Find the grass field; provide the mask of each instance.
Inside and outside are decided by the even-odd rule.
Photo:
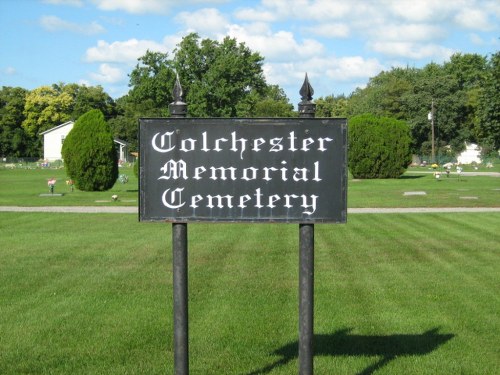
[[[315,225],[315,374],[500,374],[500,294],[500,236],[498,232],[500,213],[419,214],[349,215],[347,225]],[[29,213],[0,212],[0,374],[173,374],[171,225],[162,223],[138,223],[136,215]],[[297,374],[298,302],[298,225],[231,224],[189,224],[189,280],[190,368],[192,374]],[[413,169],[398,180],[349,180],[348,207],[499,207],[500,179],[496,177],[445,177],[438,181],[427,170]],[[119,171],[129,176],[129,184],[117,183],[110,192],[70,192],[63,169],[0,169],[0,205],[41,206],[60,205],[137,205],[137,180],[130,168]],[[47,180],[54,177],[58,180],[55,191],[64,195],[55,197],[39,196],[48,193]],[[427,194],[404,196],[404,192],[423,191]],[[110,201],[113,194],[120,196],[117,202]]]
[[[315,374],[498,374],[500,370],[500,296],[498,292],[500,278],[499,213],[450,214],[416,214],[350,215],[346,225],[316,225],[315,298]],[[0,374],[173,374],[172,319],[171,225],[162,223],[138,223],[135,215],[99,214],[58,214],[1,212],[0,217]],[[189,229],[190,369],[192,374],[297,374],[298,301],[298,229],[296,225],[230,224],[190,224]]]
[[[427,169],[417,168],[409,171],[399,179],[357,180],[350,179],[348,183],[348,206],[353,208],[366,207],[498,207],[500,199],[500,178],[485,176],[463,176],[459,179],[454,173],[448,178],[443,176],[438,182],[431,173]],[[37,206],[70,206],[74,205],[89,206],[136,206],[138,202],[138,182],[131,168],[121,168],[120,173],[127,175],[129,179],[127,185],[117,182],[111,191],[104,192],[84,192],[76,190],[72,192],[65,182],[67,178],[64,169],[0,169],[0,205]],[[48,196],[47,180],[53,177],[57,179],[55,193],[61,193],[63,196]],[[426,195],[404,195],[413,192],[424,192]],[[118,201],[112,201],[111,196],[115,194],[119,196]]]

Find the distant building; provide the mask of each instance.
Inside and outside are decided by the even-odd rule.
[[[466,143],[466,149],[457,156],[457,162],[460,164],[468,164],[477,163],[477,164],[481,163],[481,157],[480,159],[481,149],[477,144],[471,143],[470,144]]]
[[[69,121],[40,133],[43,137],[44,151],[44,160],[49,162],[57,160],[62,160],[62,156],[61,152],[64,141],[67,136],[74,126],[74,121]],[[118,139],[114,139],[116,147],[118,160],[121,162],[132,162],[135,158],[130,154],[128,142]]]
[[[69,121],[62,124],[47,130],[39,134],[43,135],[44,153],[44,160],[49,161],[62,160],[61,152],[62,146],[66,137],[69,133],[73,127],[74,123],[73,121]]]

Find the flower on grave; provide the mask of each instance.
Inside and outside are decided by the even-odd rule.
[[[68,185],[69,186],[71,191],[73,192],[74,190],[74,181],[71,179],[67,180],[66,181],[66,185]]]
[[[430,166],[434,169],[437,169],[438,168],[438,164],[435,163]]]
[[[119,178],[119,181],[123,184],[129,183],[128,182],[129,179],[128,176],[124,174],[120,174],[118,180]]]
[[[117,201],[118,197],[119,196],[115,194],[111,196],[111,197],[113,201]]]
[[[56,183],[56,179],[54,178],[52,178],[48,180],[48,182],[49,192],[52,193],[54,192],[54,188]]]

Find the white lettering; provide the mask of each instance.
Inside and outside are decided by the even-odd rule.
[[[259,147],[265,143],[267,142],[262,138],[257,138],[259,139],[254,139],[254,148],[253,146],[252,150],[258,152],[262,150]]]
[[[301,150],[304,151],[309,151],[308,145],[309,146],[314,143],[314,140],[311,138],[305,138],[307,139],[303,139],[302,146]]]
[[[208,202],[207,206],[208,208],[212,208],[214,207],[213,202],[214,199],[217,199],[217,207],[220,208],[224,208],[223,201],[224,197],[225,198],[227,203],[226,206],[230,208],[233,208],[232,201],[233,196],[227,195],[223,196],[219,195],[214,196],[210,195],[207,195]]]
[[[308,181],[307,176],[307,168],[294,168],[294,173],[295,171],[293,178],[294,181],[300,181],[300,180],[304,181]]]
[[[161,153],[165,153],[171,151],[175,148],[175,145],[172,146],[172,142],[171,137],[174,133],[175,132],[165,132],[160,138],[160,146],[157,146],[157,142],[156,140],[158,136],[161,133],[157,133],[153,136],[152,141],[152,146],[154,150]],[[165,149],[165,140],[166,136],[168,139],[168,148]]]
[[[241,147],[240,152],[240,159],[244,160],[243,159],[243,154],[246,148],[246,145],[247,139],[243,138],[236,139],[236,132],[232,132],[231,135],[232,142],[232,146],[230,150],[236,152],[238,151],[238,149],[236,145],[237,142],[240,142]]]
[[[322,180],[323,179],[319,178],[319,161],[316,161],[314,164],[314,176],[313,181],[317,181],[318,182]]]
[[[193,151],[195,150],[195,146],[196,140],[195,140],[191,138],[187,138],[189,139],[182,140],[180,150],[186,152]],[[188,142],[190,145],[189,149],[188,147],[187,149],[186,145]]]
[[[191,203],[190,207],[195,208],[199,208],[198,203],[203,200],[203,197],[200,195],[196,195],[191,197]]]
[[[236,180],[236,178],[235,174],[236,168],[234,167],[230,167],[226,168],[222,167],[210,167],[212,174],[210,178],[210,179],[215,180],[219,179],[223,180],[227,180],[226,174],[226,170],[229,170],[231,175],[231,180]],[[220,171],[220,177],[218,178],[216,174],[217,169],[218,170]]]
[[[166,163],[164,165],[160,170],[165,174],[157,179],[164,179],[168,180],[172,178],[175,180],[181,177],[186,180],[188,179],[187,174],[187,169],[186,164],[183,160],[175,161],[171,159]]]
[[[272,152],[278,152],[283,150],[283,146],[281,143],[283,139],[282,137],[280,138],[272,138],[270,141],[271,146],[272,146],[269,151]]]
[[[312,195],[310,196],[312,200],[311,204],[308,204],[307,201],[307,197],[306,195],[302,195],[302,203],[301,208],[302,206],[305,210],[302,212],[307,215],[312,215],[316,210],[316,203],[318,196],[314,195]],[[307,210],[310,208],[311,208],[311,210]]]
[[[279,169],[272,167],[265,167],[263,168],[264,172],[264,176],[263,179],[267,181],[269,181],[273,179],[270,177],[269,176],[269,171],[276,171]]]
[[[245,208],[248,206],[244,203],[246,203],[251,200],[251,197],[248,194],[240,196],[240,204],[237,206],[241,208]]]
[[[170,189],[168,189],[163,193],[162,197],[162,201],[165,206],[172,209],[177,209],[181,207],[186,203],[182,202],[182,198],[181,194],[184,189],[185,188],[177,188],[170,193],[170,198],[171,199],[167,200],[167,195]]]
[[[334,139],[328,137],[326,138],[318,138],[319,145],[318,150],[318,151],[322,151],[322,152],[327,150],[325,146],[324,147],[324,142],[332,142],[333,140]]]
[[[202,178],[201,176],[200,178],[200,174],[204,173],[206,170],[206,168],[202,166],[200,166],[195,168],[195,174],[193,178],[197,180],[203,179]]]
[[[289,151],[290,151],[294,152],[298,150],[295,147],[295,142],[297,138],[296,137],[294,131],[292,131],[291,133],[290,131],[290,136],[287,138],[290,140],[290,144]]]

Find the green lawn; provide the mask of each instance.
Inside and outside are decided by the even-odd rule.
[[[444,175],[438,182],[431,173],[424,174],[416,172],[428,172],[428,169],[418,168],[411,170],[398,179],[360,180],[349,179],[348,194],[348,207],[368,207],[498,207],[500,200],[500,178],[485,176],[463,176],[459,179],[456,175],[452,174],[448,179]],[[138,202],[138,182],[131,168],[121,168],[120,173],[129,176],[129,182],[125,184],[117,182],[111,191],[104,192],[84,192],[76,190],[72,192],[65,182],[67,178],[64,169],[0,169],[0,205],[37,206],[69,206],[73,205],[90,206],[110,206],[114,205],[129,206],[136,206]],[[47,180],[53,177],[57,179],[55,193],[62,193],[62,196],[40,196],[40,194],[48,194]],[[426,195],[404,195],[413,192],[424,192]],[[110,197],[114,194],[118,195],[118,201],[114,202]]]
[[[500,296],[497,289],[500,284],[499,213],[419,214],[350,215],[346,225],[316,225],[315,300],[315,374],[498,374],[500,367]],[[171,225],[162,223],[138,223],[135,215],[101,214],[59,214],[2,212],[0,216],[0,374],[173,374]],[[298,301],[298,226],[254,224],[189,224],[190,369],[192,374],[297,374]]]

